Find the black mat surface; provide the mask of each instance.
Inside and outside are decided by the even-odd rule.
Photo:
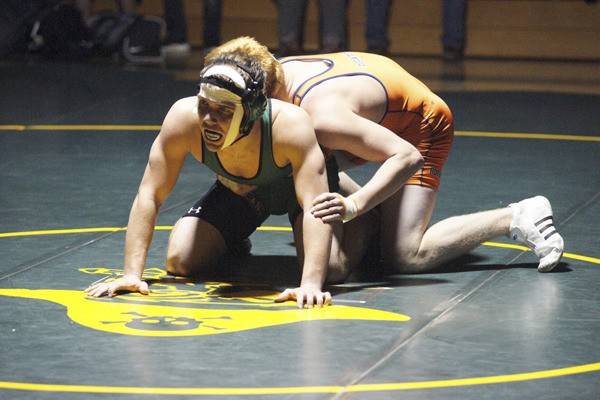
[[[176,399],[201,398],[346,399],[527,399],[596,399],[600,386],[600,294],[600,112],[600,96],[514,92],[441,92],[455,113],[458,133],[444,176],[434,220],[500,206],[541,193],[552,201],[556,223],[566,243],[564,260],[554,273],[538,274],[535,256],[501,237],[431,275],[377,276],[332,288],[335,305],[321,310],[296,310],[293,304],[274,304],[271,298],[299,276],[286,217],[269,219],[264,229],[253,234],[253,258],[231,261],[214,283],[177,280],[164,276],[164,252],[170,227],[214,179],[208,169],[189,160],[175,190],[164,206],[148,260],[146,277],[152,281],[152,296],[130,294],[111,299],[88,299],[82,290],[93,281],[113,277],[122,270],[123,228],[154,137],[165,113],[175,100],[194,93],[196,82],[176,80],[168,70],[119,68],[114,65],[2,62],[0,111],[0,399]],[[374,172],[374,165],[352,172],[359,182]],[[511,137],[501,133],[529,133],[572,136]],[[471,131],[499,133],[490,137],[460,135]],[[111,125],[111,130],[79,125]]]

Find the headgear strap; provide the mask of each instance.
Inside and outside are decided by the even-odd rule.
[[[198,96],[213,101],[231,103],[236,107],[224,142],[221,148],[225,148],[234,143],[240,132],[240,127],[244,114],[244,108],[242,102],[242,97],[238,94],[247,88],[244,80],[240,73],[234,68],[228,65],[216,65],[207,69],[202,76]],[[220,80],[211,77],[217,75],[227,76],[234,84]]]

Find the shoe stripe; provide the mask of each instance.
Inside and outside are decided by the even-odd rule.
[[[552,215],[549,216],[538,221],[533,225],[538,226],[544,222],[550,220],[552,224],[553,222],[553,218]]]
[[[546,240],[552,236],[556,234],[558,234],[557,230],[553,230],[553,231],[549,233],[549,234],[544,237],[545,241]]]
[[[547,230],[549,229],[553,229],[555,225],[549,224],[547,225],[546,226],[539,229],[539,233],[541,234]]]

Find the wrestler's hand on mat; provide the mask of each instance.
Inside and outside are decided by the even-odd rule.
[[[344,197],[337,193],[323,193],[315,198],[310,212],[315,218],[319,218],[324,222],[330,222],[338,220],[346,222],[356,217],[358,213],[358,209],[356,201],[352,196]]]
[[[123,277],[114,281],[95,284],[84,290],[90,297],[100,297],[106,294],[110,297],[113,297],[119,291],[139,292],[143,294],[149,294],[150,291],[146,282],[142,280],[136,275],[124,275]]]
[[[321,307],[329,305],[331,302],[331,294],[328,292],[323,292],[317,288],[303,287],[298,287],[293,289],[289,288],[282,292],[274,301],[277,302],[283,302],[293,300],[297,301],[298,308],[304,308],[305,303],[308,308],[313,308],[314,306]]]

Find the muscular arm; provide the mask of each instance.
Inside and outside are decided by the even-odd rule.
[[[155,224],[161,205],[171,192],[177,180],[187,154],[190,150],[190,133],[185,122],[189,108],[189,99],[184,99],[174,104],[165,119],[162,127],[150,150],[149,160],[130,212],[125,242],[123,278],[116,281],[95,285],[85,290],[89,295],[97,297],[107,293],[110,297],[120,290],[148,292],[148,287],[141,279],[154,231]]]
[[[423,159],[416,148],[387,129],[369,120],[358,115],[342,103],[329,104],[325,103],[325,107],[312,111],[311,117],[316,130],[319,143],[329,149],[347,151],[365,160],[382,163],[371,179],[359,190],[353,195],[358,207],[358,215],[365,213],[385,200],[402,187],[405,182],[423,166]],[[341,219],[340,215],[328,210],[329,205],[335,199],[332,194],[320,196],[316,203],[315,215],[326,221]]]
[[[273,126],[274,134],[277,138],[274,144],[280,148],[285,156],[292,164],[295,189],[299,203],[305,211],[302,215],[302,238],[303,248],[298,250],[304,253],[302,280],[299,288],[287,290],[289,297],[297,300],[300,308],[305,300],[308,307],[312,307],[314,300],[318,306],[330,303],[330,294],[321,292],[326,275],[331,248],[332,236],[332,226],[313,216],[308,210],[312,205],[313,200],[321,193],[328,191],[328,187],[324,156],[318,144],[308,115],[299,108],[286,104]]]
[[[310,146],[310,151],[303,155],[299,155],[295,161],[294,174],[295,187],[299,202],[304,211],[302,215],[302,232],[304,248],[304,262],[301,286],[307,286],[321,291],[326,275],[330,253],[332,236],[332,226],[324,223],[308,211],[311,207],[315,198],[324,191],[328,191],[328,188],[324,157],[315,140],[315,144]]]
[[[161,206],[174,187],[185,158],[185,154],[179,151],[179,146],[164,127],[152,146],[150,153],[149,160],[130,213],[125,243],[124,275],[135,275],[140,279],[143,272],[148,251],[153,235],[155,223]]]

